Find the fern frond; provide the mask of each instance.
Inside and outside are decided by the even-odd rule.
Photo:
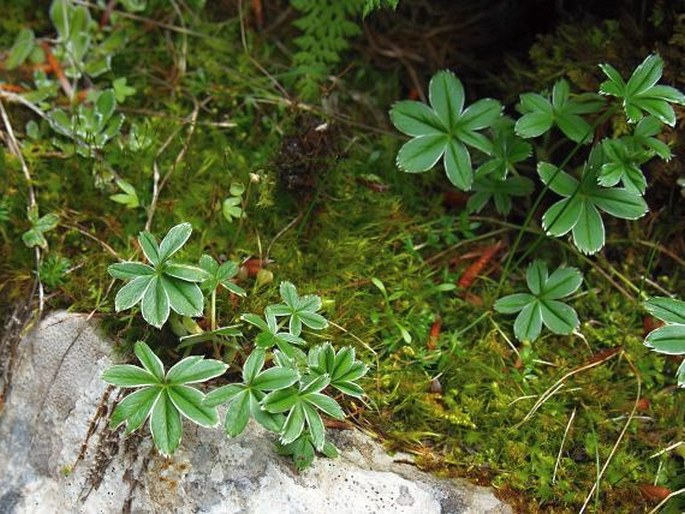
[[[358,22],[368,0],[291,0],[291,5],[303,15],[293,23],[304,34],[294,40],[299,50],[294,57],[294,63],[298,77],[296,85],[301,95],[306,98],[315,98],[319,90],[319,86],[331,72],[331,68],[340,62],[342,53],[349,48],[349,40],[362,32]]]

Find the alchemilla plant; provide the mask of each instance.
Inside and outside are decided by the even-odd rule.
[[[143,367],[125,364],[113,366],[103,373],[103,379],[114,386],[137,389],[117,405],[110,420],[112,429],[124,425],[126,434],[141,428],[147,419],[155,445],[162,455],[171,455],[181,443],[183,418],[204,427],[213,427],[219,423],[218,406],[226,405],[224,428],[229,438],[243,433],[250,418],[278,436],[282,451],[293,456],[299,468],[309,466],[317,451],[333,457],[338,453],[326,437],[323,415],[342,420],[346,416],[332,394],[363,398],[363,390],[357,382],[368,372],[368,367],[357,359],[353,348],[346,347],[336,351],[330,343],[311,345],[306,342],[307,331],[320,331],[328,328],[328,321],[319,311],[323,303],[317,295],[299,295],[295,286],[287,281],[280,284],[281,303],[269,305],[262,316],[252,313],[244,313],[240,319],[258,330],[245,347],[252,349],[242,366],[241,381],[227,384],[205,393],[193,386],[223,376],[230,363],[197,355],[186,356],[165,372],[163,364],[145,342],[135,343],[135,354]],[[210,329],[181,337],[180,348],[203,341],[218,343],[245,337],[237,325],[216,328],[216,291],[219,286],[239,296],[247,294],[232,280],[238,272],[238,264],[228,261],[220,265],[211,256],[203,255],[197,265],[172,260],[189,238],[193,228],[186,222],[170,229],[160,243],[148,232],[141,233],[138,240],[148,263],[130,261],[112,264],[108,271],[115,278],[128,281],[115,296],[116,311],[131,309],[139,305],[144,321],[159,329],[169,320],[172,310],[184,320],[203,315],[205,296],[210,298]],[[181,321],[180,326],[198,325]]]
[[[547,196],[552,196],[540,220],[544,233],[539,237],[562,238],[568,236],[578,252],[588,255],[598,254],[606,244],[606,217],[637,221],[648,213],[648,206],[644,198],[648,182],[641,167],[652,159],[669,160],[672,156],[669,146],[658,138],[665,126],[674,126],[677,121],[673,105],[685,105],[685,95],[671,86],[659,84],[663,71],[663,61],[659,55],[649,55],[626,81],[611,64],[600,64],[606,79],[596,93],[574,94],[567,80],[559,79],[549,92],[531,92],[520,95],[517,120],[504,116],[501,104],[494,99],[481,99],[465,108],[464,86],[455,75],[447,71],[438,72],[429,84],[429,105],[414,101],[400,101],[390,110],[390,119],[397,129],[412,138],[402,146],[397,155],[397,167],[409,173],[425,172],[441,162],[450,182],[459,189],[474,192],[467,205],[469,212],[479,212],[492,200],[501,216],[511,211],[513,197],[527,197],[534,191],[537,178],[539,194],[532,203],[505,265],[502,281],[507,277],[524,233],[530,229],[539,206]],[[550,274],[546,263],[536,259],[527,269],[526,280],[530,292],[507,295],[494,302],[494,310],[504,314],[518,313],[513,328],[516,339],[531,342],[540,336],[543,325],[556,334],[570,334],[581,326],[576,311],[563,301],[579,289],[584,278],[578,269],[562,266]],[[648,311],[667,324],[648,335],[644,343],[658,352],[675,355],[685,354],[684,338],[685,314],[683,302],[668,298],[653,298],[644,303]],[[625,128],[605,137],[598,128],[612,121]],[[525,175],[524,166],[533,154],[535,160],[536,174]],[[681,365],[678,375],[679,384],[684,385],[685,368]],[[573,148],[557,159],[557,148]]]

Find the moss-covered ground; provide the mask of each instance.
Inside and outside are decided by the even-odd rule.
[[[503,266],[529,206],[523,201],[506,220],[493,212],[467,217],[461,197],[453,195],[442,173],[411,175],[398,172],[393,161],[401,138],[391,130],[385,115],[390,103],[407,95],[400,70],[383,71],[366,61],[362,51],[349,56],[354,69],[329,86],[325,101],[299,102],[273,84],[290,84],[287,40],[255,31],[249,23],[242,28],[233,4],[224,11],[208,7],[202,15],[183,14],[184,30],[168,30],[150,23],[151,18],[180,28],[180,21],[168,6],[117,22],[130,41],[113,59],[111,77],[125,77],[136,92],[123,103],[124,135],[136,124],[141,141],[138,149],[114,142],[93,158],[67,155],[54,145],[49,127],[39,120],[39,137],[27,137],[24,128],[32,113],[15,104],[5,103],[30,170],[41,213],[56,212],[61,224],[47,235],[49,244],[42,273],[46,308],[95,313],[125,353],[133,341],[144,338],[169,362],[178,357],[176,338],[167,327],[160,332],[144,324],[137,310],[114,314],[113,299],[118,286],[105,271],[114,260],[141,257],[135,238],[149,220],[156,172],[165,177],[151,222],[151,231],[161,237],[173,224],[189,220],[195,230],[182,256],[195,261],[204,253],[245,264],[246,299],[220,295],[218,310],[223,324],[234,323],[242,312],[258,312],[277,299],[280,280],[292,281],[300,291],[320,295],[332,326],[326,335],[338,346],[352,345],[372,369],[364,383],[368,399],[346,404],[352,423],[377,436],[390,449],[414,453],[421,467],[446,476],[462,476],[493,487],[520,512],[576,512],[589,496],[588,512],[649,512],[667,493],[685,488],[685,404],[673,378],[680,360],[655,354],[642,344],[648,320],[639,304],[642,294],[685,293],[682,197],[663,170],[664,184],[648,197],[652,213],[638,223],[616,222],[607,226],[608,248],[596,258],[585,258],[564,240],[545,240],[534,253],[554,264],[571,263],[586,273],[583,287],[571,300],[583,324],[574,336],[545,334],[531,345],[513,339],[511,317],[493,313],[496,296],[522,289],[525,263],[502,277]],[[27,185],[18,159],[3,149],[0,153],[0,312],[6,319],[16,305],[30,298],[35,310],[35,254],[20,242],[26,229]],[[18,29],[28,22],[37,33],[51,33],[46,13],[19,1],[1,25],[0,46],[9,48]],[[233,182],[248,184],[244,220],[227,222],[220,209]],[[119,190],[107,177],[112,171],[135,187],[142,207],[128,209],[108,198]],[[455,286],[467,267],[497,242],[502,246],[469,288]],[[534,89],[546,74],[538,69],[519,76],[513,87]],[[28,80],[22,70],[0,71],[0,82],[19,84]],[[516,257],[539,237],[540,227],[532,224]],[[685,502],[676,496],[661,511],[682,512]],[[495,79],[484,86],[490,94],[499,87]],[[275,27],[287,36],[297,29]]]

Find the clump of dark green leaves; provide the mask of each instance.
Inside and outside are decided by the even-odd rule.
[[[320,330],[325,329],[328,325],[327,320],[321,315],[316,312],[321,308],[321,299],[315,295],[311,295],[299,296],[294,285],[288,282],[282,282],[279,289],[283,303],[271,305],[267,307],[268,312],[275,317],[288,317],[288,329],[292,335],[297,336],[301,334],[304,325],[314,330]]]
[[[144,343],[137,343],[134,349],[144,368],[127,365],[112,366],[102,377],[113,385],[142,388],[122,401],[114,412],[111,423],[114,427],[126,422],[128,433],[140,427],[148,416],[155,444],[163,454],[169,455],[179,446],[182,432],[181,414],[204,427],[218,423],[216,406],[228,404],[224,425],[227,435],[234,437],[242,433],[251,417],[268,430],[279,435],[282,450],[293,455],[299,468],[310,465],[316,450],[332,457],[338,452],[326,439],[322,414],[342,420],[345,412],[327,392],[334,390],[359,399],[365,394],[357,382],[369,369],[356,359],[354,349],[347,347],[336,352],[330,343],[310,347],[307,354],[299,348],[306,348],[305,330],[324,330],[329,322],[318,312],[323,304],[317,295],[299,295],[293,283],[283,282],[279,287],[282,302],[266,307],[263,317],[252,313],[242,314],[241,319],[260,330],[249,344],[253,349],[243,365],[242,382],[224,385],[205,395],[185,384],[205,381],[220,376],[228,367],[224,362],[191,356],[180,361],[165,375],[160,361]],[[139,243],[150,265],[137,262],[116,263],[109,267],[110,275],[129,281],[118,293],[114,302],[118,311],[140,304],[144,320],[159,328],[166,322],[172,309],[180,315],[174,325],[174,332],[191,333],[182,337],[179,349],[208,341],[216,346],[244,337],[238,325],[216,328],[216,289],[222,287],[234,294],[244,296],[246,292],[232,280],[237,275],[238,266],[230,261],[220,264],[209,255],[202,255],[199,267],[174,262],[170,258],[181,249],[191,234],[191,224],[183,223],[171,228],[160,244],[151,234],[144,232],[139,236]],[[204,299],[203,293],[210,296],[210,331],[202,331],[190,318],[202,315]]]
[[[448,178],[452,184],[465,191],[469,190],[473,182],[473,173],[471,159],[467,146],[488,155],[493,153],[492,142],[479,131],[491,126],[501,115],[502,106],[498,101],[491,99],[482,99],[464,109],[465,97],[464,88],[454,74],[443,70],[433,77],[429,85],[429,95],[430,107],[420,102],[412,101],[402,101],[395,104],[390,112],[391,120],[397,129],[413,138],[402,146],[397,156],[397,164],[404,171],[414,173],[430,170],[441,158]]]
[[[580,251],[587,254],[595,254],[605,245],[605,228],[600,212],[601,211],[618,218],[634,220],[644,216],[648,210],[647,204],[639,193],[628,189],[612,187],[602,187],[598,180],[599,168],[590,160],[580,181],[568,173],[549,163],[543,162],[538,163],[538,173],[542,181],[551,190],[564,198],[549,207],[542,217],[542,224],[548,234],[559,237],[571,232],[573,236],[573,242]]]
[[[178,447],[181,441],[183,430],[181,416],[201,426],[208,427],[215,426],[219,421],[216,409],[205,404],[205,395],[197,389],[188,385],[204,382],[223,374],[228,367],[225,363],[197,356],[188,357],[178,362],[165,373],[163,364],[145,342],[136,342],[135,353],[143,367],[125,364],[111,366],[102,375],[103,380],[115,386],[129,388],[139,388],[136,392],[129,395],[117,405],[110,420],[110,427],[115,428],[122,424],[126,426],[125,433],[128,434],[141,427],[148,418],[153,439],[158,450],[164,455],[171,455]]]
[[[627,83],[610,64],[600,66],[610,80],[602,84],[599,93],[620,98],[629,123],[636,123],[631,134],[594,142],[595,122],[602,116],[614,114],[602,96],[593,93],[573,94],[567,81],[562,79],[555,83],[551,93],[523,93],[518,108],[522,115],[515,121],[501,116],[501,105],[493,99],[482,99],[464,110],[464,91],[461,83],[451,72],[443,71],[436,74],[429,84],[429,105],[413,101],[400,101],[390,110],[390,118],[398,130],[412,137],[398,152],[397,165],[406,172],[425,172],[441,160],[450,182],[462,190],[474,189],[474,194],[469,203],[469,210],[479,212],[492,199],[498,212],[506,215],[511,209],[511,197],[527,197],[534,189],[530,179],[519,175],[518,165],[529,159],[532,146],[522,139],[538,138],[547,134],[555,127],[574,144],[591,146],[586,165],[580,167],[577,178],[548,160],[549,153],[543,143],[538,148],[546,158],[538,163],[539,178],[545,186],[565,198],[551,207],[542,218],[543,225],[549,235],[559,237],[571,232],[575,244],[582,253],[597,253],[605,244],[604,227],[599,210],[615,217],[633,220],[642,217],[648,210],[642,197],[646,189],[646,180],[640,167],[655,157],[668,159],[672,156],[669,147],[657,138],[665,124],[672,125],[676,122],[672,104],[685,104],[685,96],[674,88],[657,84],[662,75],[663,62],[658,55],[650,55],[635,71]],[[466,146],[479,151],[475,158],[482,161],[474,175],[471,156]],[[492,139],[480,131],[489,128]]]
[[[67,143],[55,139],[55,143],[65,151],[71,153],[75,151],[83,157],[94,157],[97,151],[103,149],[106,143],[119,134],[124,118],[122,114],[115,114],[116,104],[115,92],[111,88],[97,94],[94,102],[90,105],[80,105],[71,116],[61,109],[54,109],[49,116],[51,126],[58,133],[70,139],[72,143]]]
[[[115,278],[129,281],[126,285],[120,289],[115,298],[115,307],[118,312],[129,309],[140,303],[143,317],[150,325],[160,329],[167,320],[171,310],[183,316],[199,316],[203,313],[204,297],[198,284],[207,279],[207,274],[203,269],[187,264],[172,261],[171,257],[181,249],[191,235],[192,229],[190,223],[183,223],[171,228],[160,244],[150,232],[142,232],[138,238],[138,242],[149,264],[137,262],[125,262],[109,265],[108,273]]]
[[[34,205],[28,209],[28,219],[32,227],[22,235],[22,239],[25,245],[30,248],[37,246],[44,249],[47,248],[48,243],[45,237],[45,233],[55,228],[59,223],[59,216],[53,213],[49,213],[41,217],[39,215],[38,206]]]
[[[618,71],[609,64],[603,64],[599,66],[609,79],[600,85],[600,93],[620,99],[629,122],[635,123],[641,120],[646,112],[656,117],[661,122],[670,126],[675,126],[676,118],[672,104],[685,105],[685,95],[673,87],[657,84],[663,73],[663,59],[658,55],[654,54],[647,57],[634,71],[629,80],[625,82]]]
[[[397,155],[397,167],[408,172],[425,172],[441,161],[451,183],[460,189],[475,191],[467,205],[469,212],[481,212],[492,199],[498,212],[504,216],[511,211],[513,197],[525,198],[535,190],[532,178],[539,179],[543,187],[528,214],[510,254],[514,255],[538,205],[549,190],[563,198],[548,206],[542,217],[542,226],[548,236],[561,237],[571,234],[573,243],[580,252],[589,255],[599,252],[606,242],[603,214],[626,220],[638,220],[649,211],[644,198],[647,182],[641,167],[655,157],[667,160],[671,158],[670,148],[658,138],[664,124],[673,126],[676,120],[673,105],[685,105],[685,95],[672,87],[658,84],[663,72],[663,60],[657,55],[649,55],[635,70],[627,83],[610,64],[599,65],[608,78],[601,86],[598,93],[573,94],[567,80],[559,79],[550,92],[532,92],[521,94],[517,108],[521,115],[516,121],[502,115],[502,106],[495,100],[483,98],[464,110],[464,90],[460,81],[448,70],[435,73],[429,85],[429,105],[413,101],[398,101],[390,111],[390,118],[397,129],[412,138],[401,147]],[[575,311],[558,300],[571,294],[580,286],[582,275],[572,268],[561,268],[550,275],[542,262],[536,261],[528,267],[527,280],[532,293],[521,293],[502,298],[495,303],[496,311],[519,314],[513,326],[518,340],[535,340],[539,335],[543,324],[558,334],[569,334],[580,325]],[[618,109],[600,95],[619,98],[632,133],[598,140],[594,131],[598,125],[615,115]],[[535,146],[537,157],[537,176],[527,177],[522,173],[534,147],[526,141],[543,137]],[[562,169],[588,146],[584,164],[569,172]],[[557,162],[554,151],[565,139],[576,147]],[[478,150],[474,160],[480,164],[474,174],[471,155],[467,147]],[[558,139],[561,133],[561,140],[550,145],[550,134]],[[510,258],[504,271],[509,271]]]
[[[503,297],[496,301],[494,306],[497,311],[506,314],[519,313],[514,324],[514,332],[517,339],[521,341],[533,341],[538,338],[543,324],[555,334],[569,334],[579,327],[578,317],[575,310],[560,300],[576,292],[582,283],[582,274],[576,268],[558,267],[550,276],[547,266],[544,262],[536,260],[527,268],[526,279],[530,293],[518,293]]]

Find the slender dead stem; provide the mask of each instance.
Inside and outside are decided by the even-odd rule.
[[[265,258],[268,261],[272,247],[278,239],[290,229],[298,222],[303,218],[304,212],[300,212],[297,216],[275,235],[267,248]]]
[[[111,9],[110,14],[115,13],[118,17],[125,18],[162,28],[170,31],[202,38],[207,38],[206,34],[166,23],[150,18],[126,12],[124,11]],[[70,0],[75,4],[80,5],[97,10],[103,11],[107,10],[107,7],[82,0]]]
[[[559,450],[555,464],[552,479],[551,481],[553,485],[556,481],[556,478],[566,440],[572,424],[575,418],[577,410],[578,409],[574,408],[568,422],[563,435]]]
[[[151,203],[148,209],[148,217],[145,226],[146,231],[150,230],[160,194],[163,188],[173,172],[184,158],[190,144],[190,141],[195,131],[196,124],[200,109],[205,102],[201,104],[194,99],[195,106],[193,111],[184,123],[189,124],[189,129],[184,143],[173,164],[162,179],[157,160],[178,133],[178,129],[162,144],[153,163],[153,194]]]
[[[600,359],[593,361],[588,364],[575,369],[566,374],[546,390],[539,398],[523,419],[514,427],[519,427],[524,423],[532,418],[532,417],[543,404],[561,387],[567,379],[579,373],[590,369],[604,363],[618,355],[622,354],[624,352],[618,350]]]
[[[593,486],[587,496],[578,514],[583,514],[596,490],[599,488],[600,481],[607,469],[620,444],[623,439],[628,428],[633,419],[641,398],[642,382],[638,371],[626,356],[626,360],[632,369],[637,380],[637,389],[635,401],[633,407],[629,416],[610,453],[601,469]]]
[[[0,89],[0,100],[4,99],[12,103],[17,103],[22,105],[26,107],[42,118],[48,120],[47,114],[36,105],[33,103],[27,100],[22,96],[18,94],[12,92],[6,91]]]
[[[16,138],[11,124],[3,103],[0,98],[0,112],[7,135],[7,144],[9,151],[19,159],[22,171],[26,181],[29,198],[29,209],[38,210],[38,206],[35,191],[33,187],[32,178],[18,142]],[[42,314],[44,306],[44,290],[43,285],[40,279],[39,269],[41,261],[41,250],[39,246],[34,246],[34,253],[36,268],[36,283],[39,303],[38,310],[39,319]]]
[[[274,86],[286,99],[291,100],[291,97],[285,89],[272,74],[271,74],[255,59],[251,55],[247,44],[245,24],[243,13],[243,0],[239,0],[238,4],[241,35],[241,41],[243,48],[245,54],[248,58],[259,71],[271,81]]]
[[[84,229],[76,225],[66,224],[62,224],[65,228],[77,231],[84,236],[96,242],[106,251],[111,255],[118,260],[122,260],[118,253],[109,245],[105,242],[94,235],[90,233]]]

